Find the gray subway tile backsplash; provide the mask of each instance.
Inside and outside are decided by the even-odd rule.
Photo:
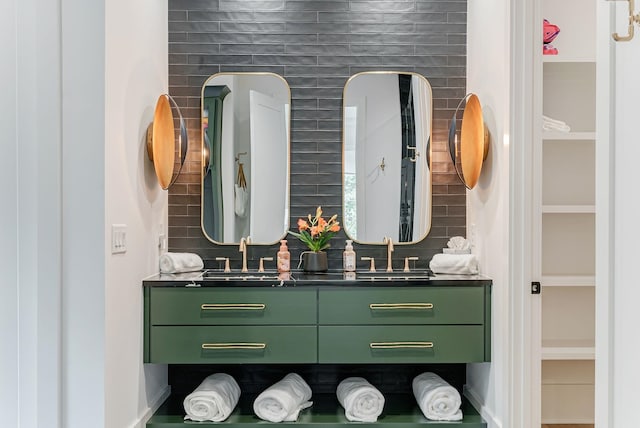
[[[290,169],[290,221],[292,230],[298,218],[314,211],[321,204],[327,214],[342,214],[342,90],[349,77],[359,72],[375,70],[413,71],[423,75],[431,82],[433,90],[433,193],[432,225],[428,238],[417,244],[398,247],[397,258],[416,254],[424,264],[445,245],[450,236],[465,235],[466,213],[466,193],[448,158],[446,139],[449,120],[466,88],[466,1],[437,0],[369,1],[265,0],[169,0],[169,90],[181,108],[187,124],[191,146],[182,175],[169,191],[169,251],[191,251],[200,254],[211,268],[218,265],[213,259],[218,256],[231,257],[233,267],[241,258],[235,247],[216,245],[206,239],[200,229],[200,88],[208,76],[220,72],[272,72],[282,75],[291,86],[292,106]],[[329,253],[330,267],[339,267],[345,235],[342,231],[333,241]],[[260,256],[274,256],[278,246],[251,246],[249,256],[253,267]],[[384,257],[385,251],[381,246],[356,245],[357,254]],[[290,239],[292,258],[296,259],[303,248],[297,240]]]

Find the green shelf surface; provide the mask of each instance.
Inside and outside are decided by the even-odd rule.
[[[425,418],[416,403],[413,395],[385,395],[385,407],[381,416],[376,423],[350,422],[344,417],[344,411],[333,394],[317,394],[312,399],[314,404],[311,408],[303,410],[296,422],[276,423],[260,420],[253,412],[252,408],[254,397],[241,397],[240,402],[230,417],[225,422],[201,422],[185,421],[182,401],[184,397],[173,395],[166,400],[147,423],[146,428],[173,428],[190,426],[246,428],[257,424],[278,425],[295,425],[301,427],[326,428],[344,425],[355,425],[363,427],[405,428],[427,426],[431,428],[450,428],[454,427],[469,428],[486,428],[487,426],[477,411],[467,400],[463,398],[462,411],[464,416],[462,421],[452,422],[446,422],[432,421]]]

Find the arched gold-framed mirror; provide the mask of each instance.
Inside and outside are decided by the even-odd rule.
[[[430,230],[432,212],[431,203],[432,171],[431,164],[432,96],[431,86],[425,77],[417,73],[389,71],[370,71],[356,74],[350,77],[343,89],[343,227],[350,239],[363,244],[381,244],[389,239],[395,244],[411,244],[423,240]]]
[[[289,86],[284,78],[274,73],[262,72],[222,72],[210,76],[203,84],[201,95],[202,149],[203,163],[201,189],[201,228],[205,237],[215,244],[238,244],[244,238],[248,238],[252,245],[272,245],[285,237],[289,226],[290,117],[291,95]]]

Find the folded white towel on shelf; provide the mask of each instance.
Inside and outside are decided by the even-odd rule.
[[[204,267],[204,263],[201,257],[193,253],[166,253],[161,255],[159,259],[160,271],[162,273],[175,273],[188,272],[202,270]]]
[[[199,422],[206,421],[220,422],[226,420],[231,414],[238,402],[241,392],[237,383],[233,377],[224,373],[216,373],[205,378],[201,384],[183,400],[183,405],[186,415],[183,419],[188,420],[188,419]]]
[[[385,401],[384,396],[373,386],[365,379],[360,377],[350,377],[345,379],[338,385],[336,393],[339,402],[345,410],[345,415],[348,420],[354,422],[376,422],[383,410]]]
[[[543,130],[554,131],[566,132],[570,132],[570,126],[563,121],[554,119],[543,115]]]
[[[430,269],[435,273],[448,274],[461,274],[472,275],[478,273],[478,262],[476,256],[473,254],[435,254],[429,264]]]
[[[412,383],[413,392],[418,404],[424,415],[427,419],[439,421],[458,421],[462,419],[463,415],[460,409],[461,403],[461,398],[459,392],[453,387],[436,374],[431,372],[425,372],[415,377]]]
[[[311,406],[313,402],[309,401],[312,395],[311,389],[301,376],[295,373],[289,373],[281,380],[260,393],[254,402],[253,408],[256,415],[261,419],[272,422],[280,422],[284,421],[289,422],[296,421],[301,410]]]

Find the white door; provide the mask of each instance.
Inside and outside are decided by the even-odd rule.
[[[640,351],[640,339],[638,334],[640,290],[637,278],[640,208],[637,174],[640,155],[640,136],[638,129],[640,110],[637,104],[640,99],[640,26],[635,25],[635,35],[631,41],[614,42],[611,37],[613,31],[625,36],[628,31],[628,5],[627,1],[611,2],[600,0],[599,16],[603,17],[599,30],[600,63],[598,85],[599,104],[598,121],[600,128],[597,166],[598,200],[598,249],[596,265],[597,276],[596,347],[596,427],[601,428],[620,428],[640,426],[640,416],[637,410],[637,387],[640,382],[640,367],[637,362]]]
[[[267,243],[276,241],[286,228],[288,212],[288,174],[288,139],[286,102],[253,90],[250,93],[250,112],[251,152],[250,173],[246,180],[250,196],[250,237],[253,242]],[[275,230],[273,225],[283,225]]]

